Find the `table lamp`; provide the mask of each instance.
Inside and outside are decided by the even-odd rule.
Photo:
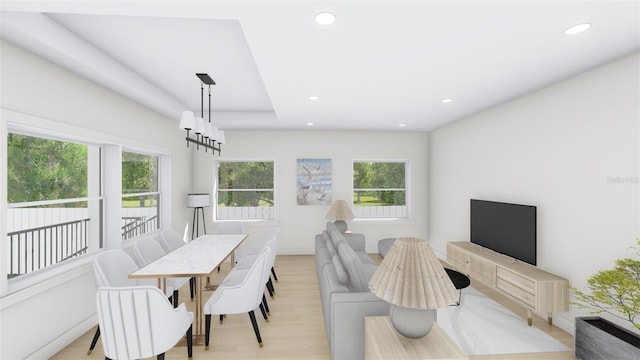
[[[330,220],[334,220],[334,224],[341,233],[345,233],[347,229],[347,225],[346,221],[350,221],[354,219],[354,215],[345,200],[337,200],[333,202],[333,203],[327,215],[326,214],[326,219]]]
[[[428,334],[432,327],[436,317],[436,309],[454,304],[458,298],[455,288],[436,255],[426,241],[422,239],[409,237],[403,237],[395,240],[391,248],[372,277],[369,283],[370,290],[378,297],[391,304],[389,312],[390,319],[395,329],[404,336],[415,339],[423,337]]]

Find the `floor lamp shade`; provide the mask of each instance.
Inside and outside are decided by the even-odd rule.
[[[190,194],[187,194],[187,207],[192,208],[198,208],[207,207],[211,206],[211,198],[210,194],[206,193],[194,193]]]

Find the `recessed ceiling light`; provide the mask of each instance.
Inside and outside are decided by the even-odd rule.
[[[406,124],[399,124],[399,127],[406,127]]]
[[[320,99],[319,98],[318,96],[317,96],[309,96],[309,100],[315,101]]]
[[[449,98],[447,98],[440,101],[443,103],[451,103],[453,100]]]
[[[335,15],[329,12],[323,12],[318,14],[317,14],[315,18],[316,23],[317,23],[321,25],[330,25],[334,23],[336,19]]]
[[[313,126],[315,124],[313,122],[309,122],[305,125],[309,126]]]
[[[569,27],[563,32],[567,35],[572,35],[580,33],[587,30],[591,27],[591,23],[582,23]]]

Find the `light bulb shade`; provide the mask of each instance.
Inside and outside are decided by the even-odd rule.
[[[454,304],[458,299],[454,285],[446,273],[440,261],[426,241],[418,238],[405,237],[396,239],[393,244],[369,282],[369,287],[376,296],[389,303],[407,308],[418,309],[432,309],[444,307]]]
[[[222,130],[218,130],[219,138],[218,142],[222,144],[225,144],[226,141],[224,131]]]
[[[354,216],[351,210],[346,201],[342,200],[337,200],[333,202],[333,203],[329,211],[326,216],[326,219],[331,220],[350,221],[354,219]]]
[[[192,194],[187,194],[187,207],[192,208],[209,207],[211,204],[211,198],[210,194],[206,193],[190,193]]]
[[[195,120],[195,126],[194,131],[196,134],[200,134],[204,133],[204,121],[202,117],[196,117]]]
[[[194,113],[191,111],[183,111],[181,117],[180,121],[180,125],[179,125],[181,129],[190,130],[195,128],[195,120]]]
[[[214,140],[219,142],[220,140],[220,136],[219,131],[217,127],[212,125],[211,130],[210,138]]]
[[[205,138],[212,138],[212,124],[208,122],[205,122],[204,125],[204,134]]]

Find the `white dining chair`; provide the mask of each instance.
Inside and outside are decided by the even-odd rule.
[[[158,360],[164,359],[164,353],[176,345],[181,338],[186,335],[188,357],[192,359],[192,333],[193,313],[187,311],[184,303],[174,309],[161,290],[153,286],[135,286],[133,287],[102,287],[97,291],[96,302],[99,325],[103,330],[103,346],[106,359],[138,359],[156,356]]]
[[[119,287],[148,285],[152,286],[157,282],[152,279],[129,279],[128,275],[134,271],[138,270],[138,266],[132,258],[122,249],[114,249],[110,250],[106,250],[95,255],[93,262],[93,268],[96,287],[98,289],[102,287]],[[87,354],[90,355],[95,347],[100,335],[100,327],[98,326],[95,332]]]
[[[271,255],[269,261],[269,269],[271,273],[270,275],[268,272],[267,276],[266,285],[270,295],[273,299],[275,292],[275,288],[272,281],[271,274],[277,282],[277,277],[275,273],[274,267],[275,259],[277,254],[277,250],[279,237],[279,229],[272,231],[267,240],[263,245],[263,247],[270,247],[271,251]],[[234,269],[241,269],[245,268],[250,267],[252,263],[255,259],[258,253],[249,251],[243,258],[238,261]]]
[[[158,235],[153,236],[148,236],[142,237],[134,241],[133,245],[132,245],[134,256],[140,267],[141,267],[150,263],[167,254],[166,253],[156,238]],[[179,289],[190,279],[188,278],[166,278],[166,292],[172,291],[174,295],[172,295],[174,307],[178,306]]]
[[[160,232],[160,236],[155,238],[160,241],[160,243],[165,251],[167,253],[172,251],[186,244],[175,230],[171,229],[165,229]],[[189,279],[190,293],[190,297],[193,302],[195,293],[195,278],[193,277]]]
[[[210,336],[212,314],[226,315],[231,314],[248,313],[254,329],[259,346],[262,347],[262,341],[259,330],[254,311],[261,306],[264,293],[264,274],[270,253],[269,248],[258,256],[252,267],[248,269],[243,277],[237,277],[232,281],[226,279],[214,292],[204,305],[203,310],[205,317],[205,349],[208,349]]]

